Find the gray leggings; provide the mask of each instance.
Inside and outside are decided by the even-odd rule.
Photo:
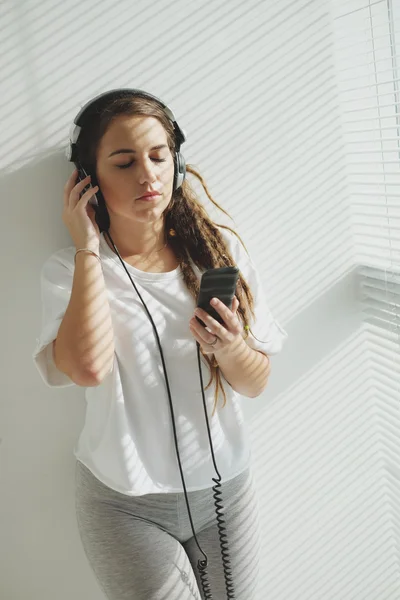
[[[192,533],[184,493],[159,493],[133,497],[114,491],[97,479],[81,462],[76,463],[76,512],[78,527],[84,550],[91,568],[102,590],[109,600],[204,600],[197,568],[198,559],[203,559]],[[254,488],[251,469],[222,485],[222,500],[235,600],[255,600],[258,575],[259,548],[258,503]],[[207,574],[213,600],[223,600],[227,598],[213,495],[214,490],[210,489],[188,492],[188,498],[197,539],[201,548],[208,557]]]

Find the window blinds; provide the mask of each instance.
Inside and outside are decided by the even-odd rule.
[[[376,402],[376,415],[382,443],[382,457],[387,477],[388,495],[393,501],[394,518],[398,524],[400,500],[400,137],[400,2],[388,0],[373,1],[361,0],[346,0],[346,2],[332,2],[337,76],[347,162],[347,175],[352,213],[358,281]]]

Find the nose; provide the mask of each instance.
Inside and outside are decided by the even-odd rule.
[[[154,182],[156,179],[155,173],[156,165],[150,158],[144,158],[139,165],[139,180],[141,184],[148,182]]]

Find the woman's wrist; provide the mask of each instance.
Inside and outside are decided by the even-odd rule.
[[[88,241],[83,241],[79,243],[75,243],[75,252],[82,249],[88,249],[98,254],[99,254],[100,248],[100,243],[95,240],[86,240]]]

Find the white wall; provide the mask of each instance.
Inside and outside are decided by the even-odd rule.
[[[31,360],[41,316],[39,273],[44,260],[55,250],[71,243],[61,219],[63,186],[72,169],[63,155],[70,123],[82,104],[94,95],[115,87],[140,87],[158,96],[170,105],[189,138],[182,148],[187,161],[201,170],[215,199],[231,213],[262,275],[271,308],[290,336],[283,352],[272,359],[272,376],[263,398],[244,400],[243,407],[253,438],[255,472],[262,514],[263,560],[259,599],[293,600],[373,600],[391,597],[384,571],[393,554],[390,545],[379,543],[378,528],[385,528],[385,513],[376,514],[375,499],[381,495],[379,460],[371,417],[370,384],[353,274],[353,244],[333,59],[331,19],[327,3],[322,0],[225,2],[187,2],[101,1],[59,2],[24,0],[0,4],[1,48],[1,223],[3,291],[1,297],[3,342],[0,464],[1,474],[0,597],[5,600],[97,599],[103,597],[89,568],[80,543],[74,512],[74,459],[72,451],[84,421],[83,389],[52,390],[44,386]],[[370,579],[372,562],[380,567]],[[219,222],[229,222],[213,212]]]

